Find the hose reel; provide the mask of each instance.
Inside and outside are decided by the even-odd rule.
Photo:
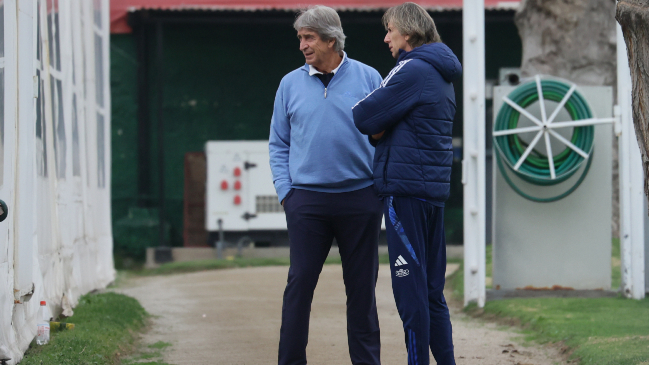
[[[503,98],[504,103],[500,109],[494,122],[493,137],[494,145],[498,151],[496,157],[498,166],[505,180],[513,190],[526,199],[543,203],[557,201],[566,197],[576,190],[586,177],[591,165],[593,153],[594,125],[613,122],[614,118],[595,118],[588,103],[578,91],[575,84],[553,78],[542,78],[537,75],[534,80],[524,83]],[[523,191],[508,175],[507,170],[528,183],[539,186],[552,186],[566,181],[576,173],[585,161],[586,165],[577,181],[563,193],[547,198],[533,196]],[[565,145],[565,149],[556,155],[552,153],[551,137]],[[542,118],[537,118],[525,109],[538,101]],[[563,121],[555,120],[564,107],[572,120]],[[546,100],[559,103],[549,116],[546,110]],[[518,127],[521,115],[532,122],[532,127]],[[572,137],[566,138],[561,135],[559,129],[573,127]],[[523,140],[519,134],[536,133],[530,143]],[[535,148],[543,138],[546,150],[545,155]]]

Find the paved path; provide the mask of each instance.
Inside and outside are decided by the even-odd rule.
[[[259,267],[254,268],[219,270],[177,275],[139,278],[130,280],[116,290],[138,299],[148,312],[154,315],[153,328],[143,338],[144,343],[171,342],[173,347],[164,352],[164,361],[173,364],[276,365],[283,289],[286,281],[288,267]],[[453,307],[452,315],[457,364],[494,365],[504,364],[531,365],[550,365],[559,362],[559,357],[551,349],[543,348],[519,347],[515,333],[497,329],[494,325],[468,318]],[[312,310],[309,344],[307,350],[309,365],[334,365],[350,363],[346,338],[345,299],[341,267],[337,265],[325,265],[314,298]],[[383,365],[406,365],[406,354],[401,323],[392,297],[389,266],[381,265],[377,287],[377,302],[381,331],[382,350],[381,357]],[[435,363],[431,355],[431,365]]]

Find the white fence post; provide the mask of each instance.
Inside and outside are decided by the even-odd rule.
[[[621,253],[622,291],[628,298],[641,299],[645,297],[645,284],[644,249],[645,239],[644,224],[645,218],[644,203],[646,199],[643,189],[644,181],[642,163],[638,144],[633,124],[632,103],[632,85],[626,47],[622,33],[621,27],[617,24],[617,59],[618,99],[617,114],[620,119],[621,127],[619,138],[619,170],[620,192],[620,237]]]
[[[485,289],[485,270],[486,210],[485,195],[486,191],[485,152],[485,59],[484,14],[484,0],[463,0],[463,86],[464,118],[462,177],[464,188],[464,306],[475,301],[480,308],[484,306],[486,296]]]

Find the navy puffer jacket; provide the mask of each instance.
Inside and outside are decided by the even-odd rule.
[[[373,165],[374,187],[380,196],[410,196],[442,204],[449,197],[451,167],[453,158],[452,145],[452,122],[456,113],[455,92],[451,81],[461,75],[461,66],[457,58],[449,48],[442,43],[433,43],[420,46],[409,52],[401,51],[397,64],[383,81],[380,87],[358,103],[353,109],[354,122],[359,131],[370,136],[385,131],[385,133],[379,141],[370,140],[376,147]]]

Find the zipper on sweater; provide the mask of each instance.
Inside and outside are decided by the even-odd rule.
[[[323,84],[325,83],[322,83],[322,81],[318,78],[318,82],[319,80],[321,83],[324,87],[324,97],[326,100],[327,96],[327,89],[328,87]],[[333,77],[334,79],[337,73],[332,77],[332,78],[329,83],[330,84],[333,79]],[[342,63],[341,62],[340,67],[342,67]]]
[[[321,82],[322,86],[323,84],[324,90],[324,97],[326,100],[327,96],[327,86],[325,86],[323,82],[318,78],[318,81]],[[333,80],[333,77],[332,78]]]

